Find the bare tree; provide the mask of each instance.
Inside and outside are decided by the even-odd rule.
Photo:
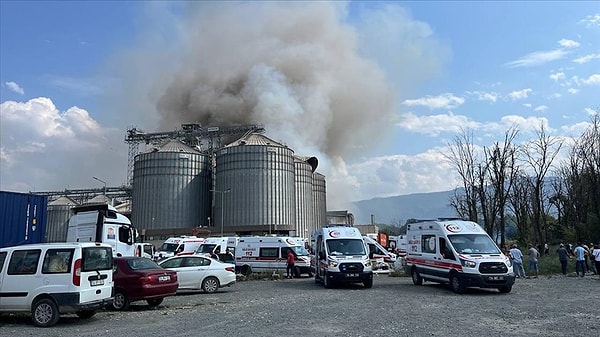
[[[533,173],[531,177],[532,189],[531,209],[532,213],[532,223],[534,231],[534,238],[540,242],[546,242],[547,236],[545,205],[549,197],[545,192],[544,187],[546,176],[555,158],[561,149],[562,145],[557,138],[547,135],[545,127],[542,123],[537,133],[537,139],[531,141],[524,145],[522,152],[527,166]]]
[[[454,166],[462,181],[462,186],[464,190],[464,198],[455,197],[449,202],[460,216],[466,216],[469,220],[477,222],[478,218],[477,201],[477,183],[475,175],[475,168],[476,156],[474,148],[472,131],[463,129],[461,133],[452,140],[454,141],[448,144],[449,152],[442,155]]]

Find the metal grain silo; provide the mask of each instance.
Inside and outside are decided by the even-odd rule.
[[[132,186],[132,222],[135,227],[144,232],[146,236],[175,233],[186,233],[191,234],[192,230],[199,226],[207,226],[210,215],[210,198],[211,174],[209,157],[177,140],[171,140],[165,144],[146,152],[139,154],[135,157]]]
[[[315,217],[313,197],[313,173],[319,163],[316,157],[306,157],[294,156],[295,174],[295,189],[296,211],[296,235],[305,238],[310,238],[310,234],[314,225]]]
[[[65,196],[62,196],[55,200],[48,203],[47,210],[46,240],[47,243],[56,242],[65,242],[66,240],[68,228],[68,223],[71,216],[71,209],[77,205],[77,203],[71,199]]]
[[[214,224],[218,227],[222,225],[225,231],[230,233],[235,232],[239,234],[284,233],[295,230],[295,220],[296,222],[294,167],[293,151],[287,147],[272,140],[261,134],[250,134],[216,151]]]
[[[314,227],[311,231],[315,229],[323,227],[327,224],[327,218],[326,195],[326,185],[325,176],[317,172],[313,173],[313,197],[315,217],[315,223]]]

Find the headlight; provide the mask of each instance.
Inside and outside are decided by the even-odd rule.
[[[505,261],[508,266],[508,267],[512,267],[512,263],[510,259],[507,258]]]
[[[338,262],[330,260],[329,263],[329,267],[330,267],[334,268],[338,266]]]
[[[472,261],[460,259],[461,264],[463,267],[474,268],[476,267],[476,263]]]
[[[371,261],[369,260],[365,262],[364,263],[365,267],[370,267],[371,265]]]

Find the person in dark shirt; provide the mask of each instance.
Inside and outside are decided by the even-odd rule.
[[[559,248],[557,250],[558,255],[560,263],[561,263],[561,271],[564,276],[568,275],[567,274],[567,263],[569,258],[569,254],[567,250],[563,244],[561,243]]]

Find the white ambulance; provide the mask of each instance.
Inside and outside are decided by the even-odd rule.
[[[34,326],[47,327],[56,325],[61,314],[74,313],[85,319],[92,317],[97,311],[112,303],[113,297],[113,254],[110,244],[88,242],[78,243],[56,243],[34,244],[0,248],[0,313],[30,313]]]
[[[177,237],[172,237],[167,239],[154,253],[154,260],[158,261],[159,260],[177,255],[192,255],[196,250],[205,240],[204,238],[200,238],[195,236],[181,236]]]
[[[413,283],[420,286],[424,280],[449,284],[454,292],[463,293],[467,287],[495,288],[504,293],[510,292],[515,281],[515,277],[510,260],[501,251],[496,244],[480,225],[474,222],[458,220],[441,220],[437,221],[427,221],[409,224],[407,228],[408,252],[406,257],[405,272],[411,274]]]
[[[292,237],[281,237],[266,236],[262,237],[240,237],[235,252],[235,258],[236,270],[247,276],[250,272],[279,271],[286,272],[287,262],[287,254],[290,249],[295,257],[294,277],[299,277],[303,274],[307,274],[312,278],[312,272],[310,266],[310,260],[308,252],[305,248],[303,242],[299,242]]]
[[[380,244],[375,240],[367,236],[363,236],[363,239],[367,245],[369,249],[369,256],[371,260],[373,272],[376,274],[389,273],[393,271],[394,267],[397,257],[395,253],[389,252]]]
[[[322,282],[325,288],[330,288],[336,283],[363,283],[366,288],[371,288],[373,284],[373,274],[371,261],[369,258],[369,249],[360,232],[357,228],[348,226],[334,226],[322,228],[313,232],[311,240],[313,247],[315,263],[315,282],[320,283]]]
[[[235,255],[235,249],[239,241],[239,237],[207,237],[203,243],[199,245],[193,254],[208,256],[216,258],[222,262],[230,263],[234,264],[235,262],[234,253]]]
[[[397,256],[402,257],[406,256],[407,254],[407,242],[406,235],[400,235],[394,236],[390,236],[388,242],[389,240],[389,247]]]

